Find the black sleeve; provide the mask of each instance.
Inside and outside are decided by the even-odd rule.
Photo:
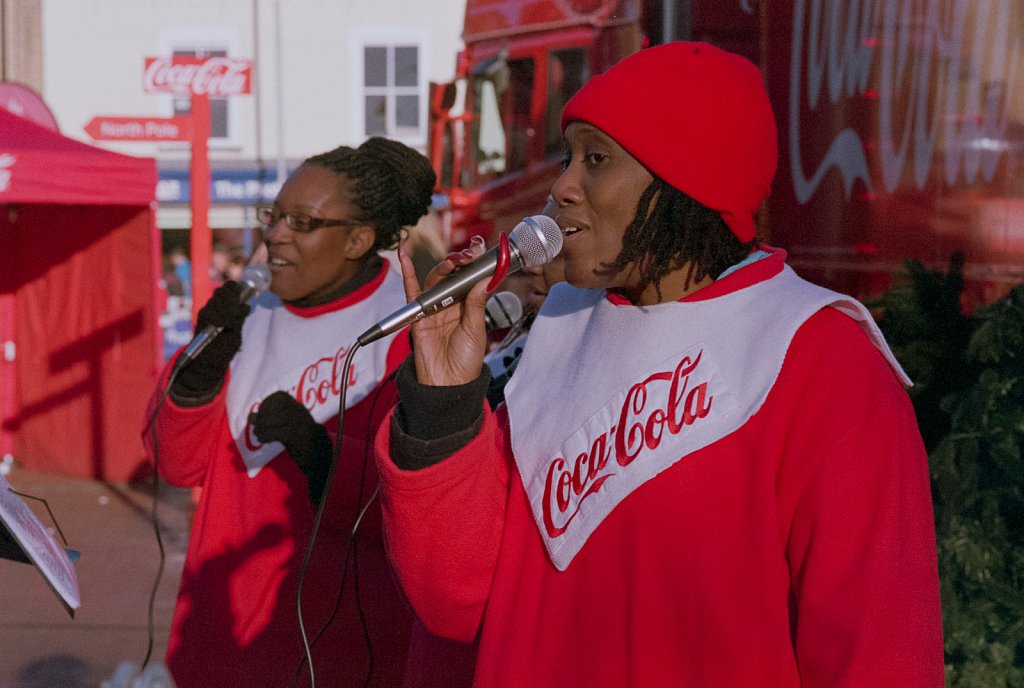
[[[206,392],[190,390],[173,385],[169,392],[169,396],[176,405],[183,408],[192,408],[202,406],[210,403],[219,393],[223,385],[223,381],[214,388]]]
[[[401,399],[393,415],[390,428],[392,458],[397,466],[405,470],[416,470],[433,465],[448,457],[464,446],[479,433],[483,423],[484,402],[490,381],[490,370],[484,366],[478,379],[464,385],[439,387],[420,384],[416,379],[415,366],[410,355],[399,367],[396,383]]]

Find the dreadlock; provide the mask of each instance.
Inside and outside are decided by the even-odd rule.
[[[397,244],[403,228],[417,223],[420,218],[428,212],[436,179],[435,174],[429,162],[422,154],[399,142],[380,137],[371,137],[357,148],[340,146],[330,151],[309,157],[303,163],[316,165],[347,176],[353,183],[353,203],[361,212],[361,217],[355,219],[373,226],[376,234],[373,251],[394,248]]]
[[[745,258],[757,243],[756,238],[748,242],[741,242],[731,231],[718,212],[704,205],[655,176],[638,201],[635,216],[625,231],[622,250],[613,262],[603,264],[602,274],[616,274],[635,262],[642,285],[654,284],[659,300],[661,296],[660,282],[668,274],[689,264],[684,288],[709,276],[716,278],[726,269]]]

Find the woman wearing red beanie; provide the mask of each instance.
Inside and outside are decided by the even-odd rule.
[[[492,412],[486,404],[484,287],[478,285],[463,303],[413,325],[414,352],[397,374],[401,401],[377,438],[386,537],[392,563],[414,609],[432,633],[479,644],[475,687],[942,686],[942,643],[935,546],[926,458],[904,385],[910,384],[866,310],[853,299],[805,282],[785,264],[785,253],[756,241],[754,213],[768,193],[776,162],[775,123],[759,72],[749,61],[706,44],[680,42],[643,50],[587,83],[564,109],[565,170],[552,188],[567,283],[553,288],[533,326],[518,368],[506,390],[506,404]],[[409,299],[420,291],[409,260],[402,260]],[[429,286],[456,268],[445,260],[426,279]]]

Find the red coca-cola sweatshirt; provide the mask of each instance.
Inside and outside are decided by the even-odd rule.
[[[799,323],[780,361],[758,359],[760,332],[747,343],[755,364],[779,366],[766,395],[740,427],[690,453],[668,458],[659,469],[601,509],[590,509],[631,469],[699,427],[729,395],[716,374],[700,376],[719,339],[743,330],[725,319],[700,338],[704,358],[694,365],[694,351],[681,352],[683,364],[653,369],[628,389],[631,459],[610,450],[585,455],[513,456],[508,410],[481,408],[480,431],[450,457],[420,470],[403,470],[410,448],[431,446],[403,433],[403,408],[377,436],[386,544],[401,583],[421,620],[435,634],[479,644],[474,684],[477,688],[556,687],[905,687],[943,686],[942,637],[932,510],[926,457],[909,400],[894,370],[851,316],[827,306]],[[750,289],[780,274],[784,257],[780,251],[690,296],[689,301],[744,298]],[[558,537],[577,512],[598,520],[573,556],[558,550]],[[546,389],[535,385],[532,402],[550,407],[594,403],[576,396],[576,383]],[[521,467],[539,463],[553,476],[554,497],[525,480]],[[668,422],[670,374],[678,370],[672,394],[691,411],[686,421]],[[595,353],[576,350],[563,361],[583,376],[588,366],[571,358]],[[563,434],[572,440],[580,429],[567,426]],[[525,359],[515,375],[528,374]],[[611,395],[613,411],[623,405]]]
[[[356,334],[406,302],[399,276],[385,264],[375,279],[335,302],[303,310],[285,305],[268,293],[256,299],[244,326],[242,346],[223,389],[210,403],[190,409],[167,399],[155,423],[160,475],[174,486],[202,487],[189,538],[188,549],[168,644],[167,663],[179,688],[212,688],[306,686],[310,683],[297,613],[297,585],[315,517],[304,474],[283,450],[252,475],[242,458],[247,451],[259,457],[260,446],[246,426],[243,437],[232,431],[228,416],[240,417],[274,388],[292,392],[336,437],[343,360]],[[303,582],[303,621],[312,650],[317,688],[363,686],[373,658],[373,687],[388,688],[401,685],[413,616],[395,584],[381,545],[379,501],[369,502],[377,484],[375,465],[366,451],[374,432],[396,400],[393,382],[385,379],[410,350],[404,333],[356,351],[348,379],[349,393],[338,465],[327,496],[326,511]],[[240,394],[240,411],[232,412],[228,400],[244,381],[250,384],[251,400]],[[359,513],[369,503],[352,552],[349,539]],[[150,456],[158,455],[150,434],[144,436]],[[367,311],[350,323],[349,315],[361,308]],[[262,375],[269,387],[258,387]],[[154,395],[155,403],[166,379]]]

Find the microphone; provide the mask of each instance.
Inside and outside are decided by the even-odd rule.
[[[485,324],[488,331],[510,328],[520,320],[523,314],[523,307],[522,302],[516,294],[510,291],[503,291],[493,294],[487,301],[485,307]]]
[[[266,290],[270,285],[272,277],[269,267],[263,264],[253,264],[245,267],[239,281],[241,288],[240,297],[240,303],[245,304],[260,292]],[[176,361],[175,367],[176,371],[182,369],[198,356],[213,339],[223,330],[222,326],[208,325],[195,336]]]
[[[498,260],[498,247],[494,246],[471,262],[461,267],[402,308],[380,321],[357,338],[358,343],[365,346],[410,324],[414,321],[437,312],[464,298],[476,283],[493,275],[496,269]],[[556,221],[544,215],[526,217],[509,234],[510,262],[508,273],[514,272],[525,266],[535,266],[548,263],[558,254],[562,246],[562,235]]]

